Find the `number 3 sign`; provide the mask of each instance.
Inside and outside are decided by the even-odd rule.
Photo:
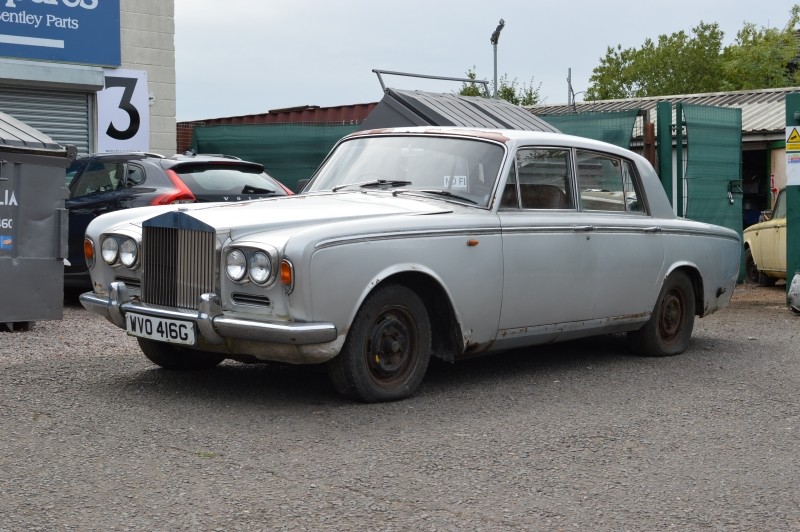
[[[143,71],[116,69],[105,71],[105,88],[97,93],[98,123],[98,152],[149,151],[149,105],[147,73]]]

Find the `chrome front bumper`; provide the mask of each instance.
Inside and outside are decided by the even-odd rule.
[[[125,315],[128,311],[153,317],[190,321],[196,324],[199,334],[210,344],[222,344],[227,338],[269,343],[304,345],[325,343],[334,341],[337,337],[336,327],[331,323],[266,322],[224,316],[216,294],[202,294],[198,311],[154,307],[130,300],[127,287],[123,282],[112,282],[108,297],[99,296],[93,292],[83,293],[79,298],[82,305],[88,310],[104,317],[122,329],[126,329]]]

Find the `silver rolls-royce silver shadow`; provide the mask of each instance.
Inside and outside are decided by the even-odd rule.
[[[363,131],[340,140],[299,195],[229,204],[183,204],[125,210],[100,216],[87,227],[85,248],[94,290],[80,296],[81,303],[136,338],[145,357],[167,369],[211,368],[225,359],[325,365],[334,388],[346,396],[367,403],[410,397],[421,384],[431,357],[452,361],[475,355],[608,333],[626,333],[632,351],[647,356],[677,355],[688,349],[695,320],[728,305],[738,276],[741,248],[739,236],[733,230],[676,217],[653,168],[643,157],[609,144],[561,134],[518,131],[425,127]]]

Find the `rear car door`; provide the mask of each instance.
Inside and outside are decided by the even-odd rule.
[[[577,192],[580,212],[575,217],[575,230],[584,234],[594,281],[586,297],[592,301],[594,318],[633,319],[651,311],[660,289],[660,282],[664,267],[664,254],[661,229],[648,213],[638,182],[639,178],[634,162],[615,155],[580,149],[575,152]]]

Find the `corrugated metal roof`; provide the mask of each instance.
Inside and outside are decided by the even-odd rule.
[[[0,112],[0,147],[53,152],[59,152],[59,155],[66,155],[66,149],[61,146],[44,133],[4,113]]]
[[[464,96],[448,93],[435,93],[413,90],[401,90],[386,88],[384,97],[372,113],[362,124],[360,129],[429,125],[442,126],[514,129],[555,132],[558,130],[523,107],[512,104],[504,100],[480,97]]]
[[[536,115],[580,113],[585,112],[603,112],[636,109],[647,111],[654,111],[658,102],[681,103],[738,108],[742,110],[742,127],[743,135],[766,134],[778,134],[782,139],[785,133],[785,98],[788,93],[800,92],[800,87],[699,94],[680,95],[582,102],[575,103],[574,107],[566,104],[548,105],[541,105],[526,107]],[[651,122],[656,122],[655,112],[651,112],[649,117]]]

